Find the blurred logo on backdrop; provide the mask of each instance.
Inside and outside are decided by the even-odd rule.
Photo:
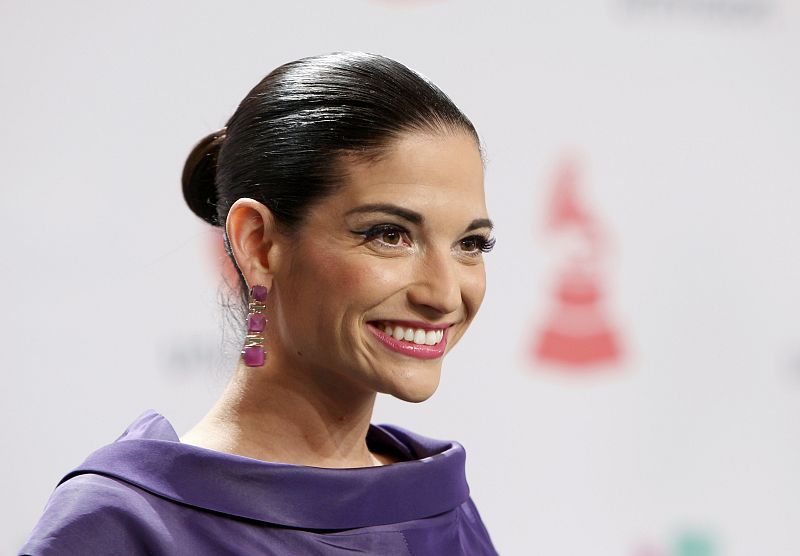
[[[370,0],[374,3],[382,4],[391,6],[402,7],[416,7],[416,6],[433,4],[444,3],[449,0]]]
[[[214,227],[209,235],[209,240],[210,254],[215,264],[220,269],[222,280],[233,289],[239,286],[239,277],[238,272],[225,249],[224,244],[223,228]]]
[[[607,281],[604,270],[607,263],[609,241],[599,218],[584,197],[581,187],[581,166],[576,158],[570,156],[560,163],[551,182],[546,210],[545,234],[556,253],[556,265],[551,269],[552,283],[549,295],[549,308],[534,336],[530,349],[530,356],[536,364],[556,365],[564,370],[581,371],[603,368],[620,362],[623,353],[619,331],[614,326],[607,300]]]
[[[662,548],[656,545],[646,545],[639,548],[633,552],[633,556],[718,556],[718,552],[715,549],[715,544],[710,535],[702,531],[688,530],[679,533],[668,548]]]
[[[632,15],[679,18],[691,18],[712,21],[756,21],[771,15],[775,10],[774,2],[770,0],[620,0],[620,6],[628,13]]]

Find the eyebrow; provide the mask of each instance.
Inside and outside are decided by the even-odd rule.
[[[377,212],[396,216],[420,226],[424,220],[422,215],[414,211],[409,210],[393,204],[366,204],[352,209],[346,213],[346,215]]]
[[[494,226],[493,222],[489,219],[485,218],[476,219],[471,222],[465,229],[465,233],[476,229],[485,228],[489,228],[489,230],[493,230]]]
[[[424,221],[423,216],[416,212],[393,204],[385,203],[369,204],[359,206],[348,211],[345,215],[369,213],[382,213],[396,216],[416,225],[421,225]],[[465,229],[465,233],[476,229],[485,228],[493,229],[494,226],[491,220],[487,218],[480,218],[472,221]]]

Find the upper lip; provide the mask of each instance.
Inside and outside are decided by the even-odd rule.
[[[452,326],[452,323],[438,323],[438,324],[426,322],[409,320],[387,319],[377,319],[372,322],[374,323],[384,323],[402,326],[408,328],[413,328],[429,330],[443,330]]]

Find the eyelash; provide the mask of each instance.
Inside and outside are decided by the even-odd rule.
[[[381,234],[388,232],[396,232],[401,234],[402,238],[408,238],[408,231],[401,226],[394,224],[381,224],[370,227],[366,230],[353,232],[363,237],[365,242],[374,241],[378,239]],[[477,256],[481,254],[490,252],[494,247],[496,242],[496,238],[491,238],[477,234],[460,239],[459,244],[469,241],[474,241],[477,248],[473,251],[463,251],[468,256]],[[380,240],[380,244],[389,248],[402,248],[402,246],[389,244]]]
[[[459,241],[463,242],[469,240],[473,240],[476,242],[477,250],[473,252],[469,251],[466,253],[476,253],[487,253],[491,251],[494,247],[496,242],[496,238],[490,238],[480,235],[472,235]]]
[[[381,235],[387,232],[396,232],[400,234],[402,239],[406,239],[408,236],[408,231],[399,225],[389,224],[380,224],[371,227],[366,230],[354,233],[363,236],[365,242],[377,240]],[[394,245],[381,241],[379,243],[390,248],[401,248],[401,245]]]

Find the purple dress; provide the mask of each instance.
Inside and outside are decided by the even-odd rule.
[[[459,443],[429,439],[396,427],[370,425],[367,440],[369,447],[398,455],[404,461],[386,466],[351,469],[331,469],[267,462],[182,444],[170,423],[162,416],[150,410],[138,418],[117,441],[92,453],[84,463],[64,477],[52,495],[43,515],[19,554],[43,555],[176,554],[318,555],[373,554],[384,556],[453,555],[497,555],[469,493],[464,468],[465,452]]]

